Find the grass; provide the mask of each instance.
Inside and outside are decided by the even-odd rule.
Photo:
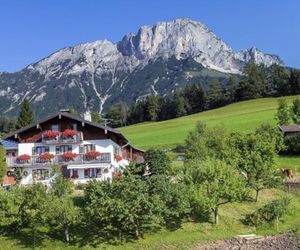
[[[193,130],[198,120],[205,123],[209,126],[213,126],[218,124],[222,124],[226,128],[231,131],[250,132],[260,125],[264,123],[276,124],[275,115],[278,103],[278,98],[264,98],[253,100],[240,102],[228,105],[224,107],[191,115],[179,118],[158,122],[148,122],[129,126],[118,129],[123,132],[135,146],[147,149],[151,147],[166,148],[171,148],[177,145],[182,145],[189,131]],[[292,96],[286,98],[290,104],[296,97]]]
[[[48,238],[44,239],[42,247],[36,247],[36,249],[59,249],[69,250],[72,249],[82,249],[86,250],[95,249],[117,249],[115,250],[128,249],[191,249],[204,242],[220,239],[228,239],[239,234],[243,234],[256,233],[262,235],[276,234],[277,232],[274,225],[269,225],[259,228],[251,227],[244,225],[242,221],[247,214],[251,213],[258,208],[262,206],[267,202],[283,194],[282,190],[263,190],[258,203],[252,202],[237,203],[227,204],[220,207],[220,225],[216,226],[209,222],[198,223],[192,222],[186,222],[182,224],[182,227],[174,231],[170,231],[165,229],[153,234],[147,234],[144,238],[134,242],[128,242],[121,245],[112,245],[104,244],[96,246],[87,246],[81,247],[73,246],[69,246],[59,241],[55,241]],[[279,224],[279,232],[284,232],[290,229],[298,230],[298,234],[300,234],[300,198],[293,195],[292,212],[284,217],[284,221]],[[32,246],[26,246],[17,238],[7,238],[3,236],[0,236],[0,250],[32,249]],[[27,241],[33,241],[29,237]]]

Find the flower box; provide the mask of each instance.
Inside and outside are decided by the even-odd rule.
[[[38,158],[41,160],[50,160],[54,158],[54,155],[49,153],[50,152],[46,152],[41,154],[40,154]]]
[[[31,159],[31,156],[27,154],[24,154],[17,157],[17,159],[21,161],[27,161]]]
[[[58,135],[59,137],[59,133],[60,132],[56,131],[49,130],[45,132],[44,135],[46,138],[51,139],[55,139]]]
[[[114,156],[116,161],[118,162],[122,160],[123,159],[121,155],[115,154]]]
[[[90,151],[85,154],[85,155],[87,158],[94,159],[100,156],[102,154],[98,151]]]
[[[75,159],[78,155],[75,153],[69,152],[65,152],[62,156],[65,160],[70,161],[70,160],[74,160],[74,157]]]
[[[63,133],[63,136],[66,137],[72,137],[78,134],[79,133],[75,130],[70,129],[66,129]]]

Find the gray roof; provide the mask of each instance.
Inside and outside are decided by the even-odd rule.
[[[300,132],[300,125],[280,125],[279,128],[283,133],[295,133]]]
[[[6,150],[11,149],[18,149],[18,143],[14,141],[8,140],[0,140],[0,143]]]

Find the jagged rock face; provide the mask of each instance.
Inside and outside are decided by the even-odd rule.
[[[14,73],[0,73],[0,111],[3,113],[14,114],[25,96],[30,99],[39,116],[55,111],[60,108],[73,107],[81,111],[89,108],[101,112],[117,101],[123,100],[129,104],[136,100],[152,93],[157,94],[166,94],[182,86],[200,81],[206,82],[212,77],[223,79],[228,74],[241,74],[243,67],[250,59],[258,63],[263,63],[268,66],[274,63],[282,64],[281,60],[276,56],[265,54],[254,48],[236,53],[225,43],[201,23],[186,19],[177,19],[170,22],[160,22],[153,26],[142,26],[136,34],[131,33],[124,36],[123,40],[115,44],[106,40],[87,43],[63,49],[36,63],[30,65],[21,71]]]

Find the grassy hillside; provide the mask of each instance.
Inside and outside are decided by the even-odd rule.
[[[224,107],[191,115],[175,119],[159,122],[149,122],[121,128],[119,130],[123,132],[130,140],[134,145],[146,149],[150,147],[161,147],[159,148],[173,147],[183,143],[189,131],[190,131],[194,128],[197,121],[203,121],[209,126],[220,124],[222,124],[229,130],[234,131],[249,132],[254,130],[258,126],[263,123],[277,124],[274,118],[278,103],[278,98],[265,98],[263,99],[259,99],[235,103]],[[290,102],[297,97],[293,96],[291,97],[287,97],[288,102]]]

